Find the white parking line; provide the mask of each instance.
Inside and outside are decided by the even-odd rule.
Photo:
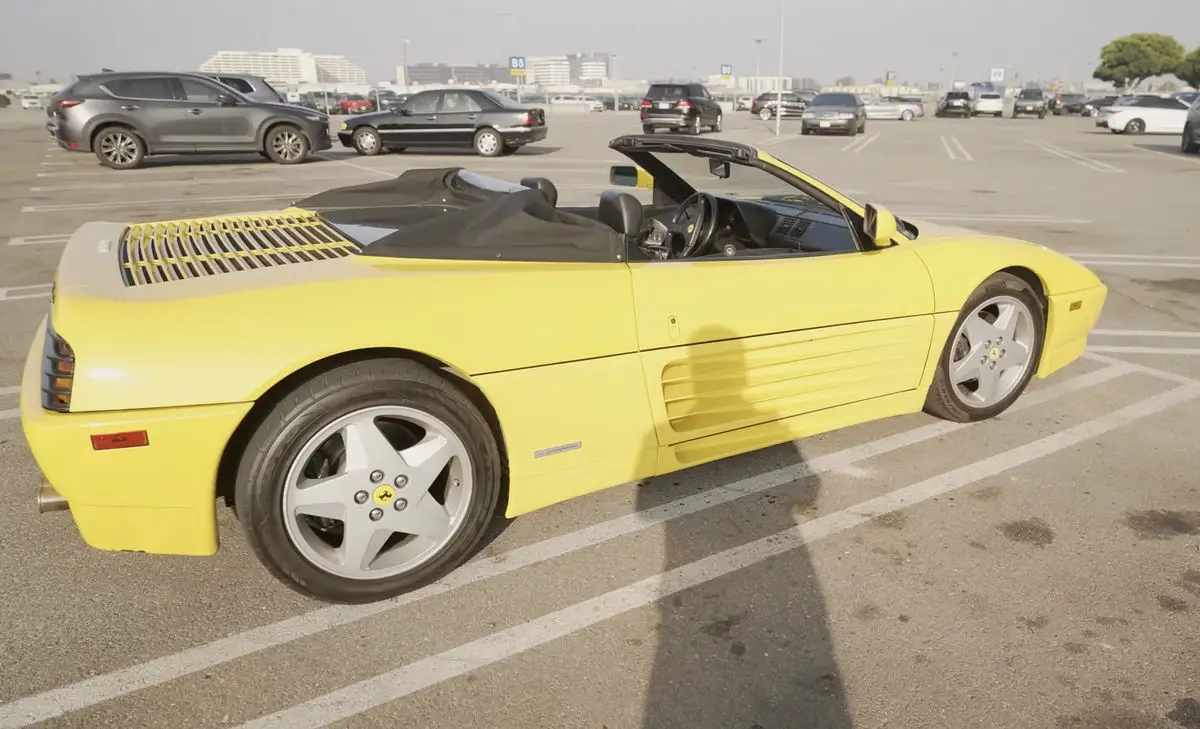
[[[1151,255],[1135,254],[1110,254],[1081,251],[1065,254],[1086,265],[1095,266],[1130,267],[1190,268],[1200,268],[1200,256]]]
[[[1104,346],[1088,345],[1088,350],[1100,353],[1113,354],[1134,354],[1157,355],[1200,356],[1200,348],[1127,346]]]
[[[64,244],[69,241],[71,234],[53,234],[49,235],[42,235],[10,238],[8,244],[10,246],[51,245],[52,244]]]
[[[330,606],[228,636],[209,643],[7,703],[0,717],[0,729],[24,727],[221,665],[234,660],[324,632],[531,566],[549,561],[810,476],[842,469],[967,428],[986,426],[941,421],[936,422],[779,469],[707,490],[663,505],[636,512],[466,564],[436,584],[392,599],[372,604]],[[1065,395],[1109,382],[1136,371],[1191,384],[1191,380],[1140,365],[1100,357],[1108,366],[1031,391],[1018,400],[1008,412],[1017,412],[1043,405]]]
[[[30,187],[30,192],[36,193],[47,192],[88,191],[123,189],[139,187],[192,186],[211,185],[218,184],[224,186],[293,183],[341,181],[350,184],[362,178],[355,173],[331,176],[327,175],[303,176],[272,176],[250,177],[228,175],[224,176],[197,177],[192,179],[130,180],[118,182],[74,184]],[[351,165],[360,170],[368,170],[369,168]],[[389,173],[388,177],[395,176]]]
[[[1171,338],[1200,338],[1200,332],[1194,331],[1172,330],[1146,330],[1124,329],[1094,329],[1089,333],[1093,336],[1136,337]]]
[[[965,148],[957,138],[953,136],[940,135],[940,138],[943,148],[949,159],[953,161],[973,161],[973,157],[967,152]]]
[[[1092,171],[1106,173],[1124,173],[1125,170],[1101,161],[1091,159],[1083,155],[1040,140],[1024,140],[1029,144],[1060,158],[1065,159]]]
[[[1084,256],[1074,257],[1077,262],[1088,266],[1131,267],[1181,268],[1200,268],[1200,263],[1187,263],[1163,261],[1136,261],[1105,259],[1095,259]]]
[[[841,152],[846,152],[859,153],[870,144],[880,137],[881,133],[877,132],[868,136],[860,137],[841,148]]]
[[[197,205],[290,199],[297,199],[312,193],[290,192],[282,194],[221,197],[200,197],[166,198],[147,200],[126,200],[115,201],[26,206],[20,210],[24,213],[35,213],[114,208],[136,208],[183,205],[193,206]]]
[[[0,303],[5,303],[10,301],[26,299],[41,298],[49,296],[52,284],[37,284],[31,285],[8,287],[0,287]]]
[[[1064,255],[1078,257],[1124,259],[1141,259],[1175,261],[1195,261],[1200,262],[1200,256],[1155,255],[1147,254],[1122,254],[1102,253],[1087,251],[1077,251],[1075,252],[1064,252]]]
[[[834,536],[880,517],[957,490],[1065,450],[1200,396],[1200,383],[1178,387],[1049,436],[798,525],[794,527],[721,552],[459,646],[241,725],[240,729],[266,729],[270,727],[318,729],[573,634],[614,617],[651,604],[663,598]]]
[[[1194,164],[1200,164],[1200,156],[1192,155],[1186,155],[1178,151],[1169,151],[1148,148],[1140,145],[1130,145],[1135,149],[1142,152],[1161,156]]]
[[[1089,220],[1074,218],[1066,218],[1034,214],[1005,214],[942,212],[906,212],[903,217],[914,222],[922,220],[937,221],[1012,223],[1073,225],[1081,225],[1092,224]]]

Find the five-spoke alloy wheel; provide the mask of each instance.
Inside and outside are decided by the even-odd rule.
[[[498,502],[502,469],[499,446],[483,415],[451,380],[417,363],[404,360],[373,360],[336,368],[298,387],[265,416],[244,452],[237,477],[234,507],[259,558],[274,574],[300,592],[335,602],[365,602],[388,598],[438,580],[469,557],[487,529]]]
[[[102,130],[95,138],[93,147],[95,155],[104,166],[114,169],[121,170],[133,169],[141,165],[146,153],[145,143],[130,129],[123,127],[109,127]]]
[[[1045,330],[1045,313],[1041,300],[1025,280],[1007,273],[998,273],[986,280],[967,300],[941,356],[926,401],[926,410],[932,414],[952,421],[967,422],[993,417],[1007,409],[1022,393],[1037,369],[1040,360]]]

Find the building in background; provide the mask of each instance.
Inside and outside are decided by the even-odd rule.
[[[508,81],[508,68],[494,64],[457,64],[435,63],[418,63],[408,65],[408,82],[417,85],[440,85],[447,84],[484,85]],[[397,72],[398,83],[404,72],[400,67]]]
[[[542,86],[566,86],[572,83],[570,60],[565,56],[530,57],[526,59],[526,83]]]
[[[612,56],[607,53],[578,53],[567,56],[571,83],[586,87],[602,87],[613,77]]]
[[[261,76],[271,83],[283,86],[296,86],[304,84],[335,84],[358,85],[366,84],[366,75],[364,69],[343,56],[314,54],[293,48],[281,48],[275,51],[250,52],[244,51],[220,51],[200,65],[199,70],[212,73],[245,73]]]

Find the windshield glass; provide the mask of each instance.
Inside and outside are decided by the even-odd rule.
[[[846,93],[822,93],[813,98],[810,104],[812,106],[847,106],[852,107],[857,104],[857,98],[854,94]]]
[[[688,90],[687,86],[677,85],[660,85],[658,86],[653,86],[648,90],[646,98],[653,99],[680,99],[687,98],[688,94]]]
[[[985,93],[980,95],[980,99],[993,100],[997,100],[1001,98],[999,94],[991,93]]]
[[[788,203],[817,206],[828,211],[827,206],[772,174],[761,169],[730,162],[730,177],[723,179],[711,174],[709,167],[709,158],[684,153],[675,153],[654,151],[653,154],[696,190],[719,195],[754,198],[765,197],[785,198]]]
[[[964,91],[953,91],[947,93],[946,98],[950,100],[963,100],[969,98],[969,94]]]
[[[517,103],[508,96],[489,91],[480,91],[479,93],[494,104],[500,108],[520,109],[524,106]]]
[[[1024,99],[1039,100],[1043,98],[1043,94],[1041,90],[1031,89],[1022,89],[1019,94],[1019,98]]]

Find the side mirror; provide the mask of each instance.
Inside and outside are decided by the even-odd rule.
[[[877,248],[884,248],[893,245],[893,238],[898,232],[898,226],[894,215],[884,207],[871,204],[866,204],[864,212],[864,232]]]
[[[643,170],[635,166],[616,165],[611,167],[609,179],[611,184],[618,186],[653,189],[653,177]]]
[[[218,94],[217,99],[220,106],[229,107],[237,105],[237,101],[234,96],[227,94]]]
[[[729,162],[715,159],[709,159],[709,170],[711,174],[721,179],[728,179],[731,174],[731,167]]]

